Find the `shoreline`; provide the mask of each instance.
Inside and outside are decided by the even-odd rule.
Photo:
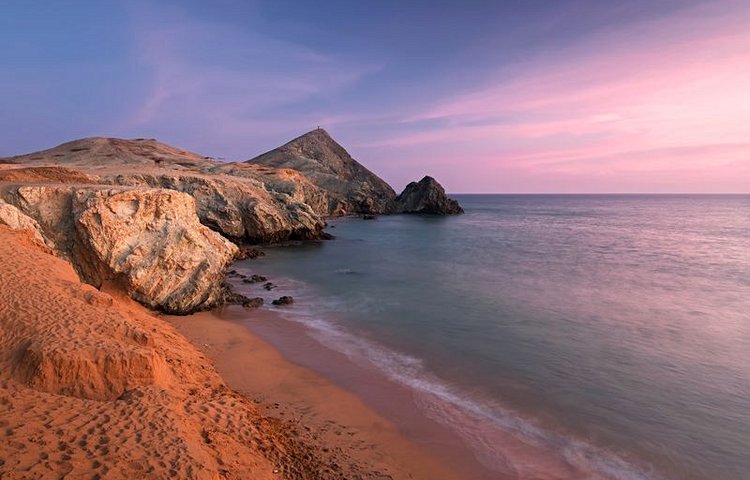
[[[236,306],[228,306],[212,311],[200,312],[186,316],[162,316],[168,323],[206,355],[227,385],[253,401],[263,414],[290,424],[292,432],[314,443],[325,452],[330,451],[342,454],[340,462],[350,461],[368,471],[382,472],[382,477],[376,478],[453,480],[466,477],[458,474],[455,468],[405,435],[393,421],[374,409],[356,393],[346,389],[322,374],[300,365],[287,357],[265,338],[250,328],[246,321],[271,324],[284,322],[280,315],[268,309],[247,310]]]
[[[211,315],[240,326],[265,343],[286,361],[320,376],[342,389],[391,422],[409,442],[429,452],[455,471],[461,472],[460,478],[484,479],[523,478],[542,478],[564,480],[591,475],[601,478],[650,478],[653,473],[648,464],[622,457],[615,451],[589,443],[563,430],[558,430],[532,415],[526,416],[504,406],[488,403],[489,408],[496,407],[500,410],[498,424],[493,411],[474,407],[484,407],[481,398],[472,404],[472,398],[458,397],[441,389],[445,384],[429,375],[416,379],[416,385],[408,378],[379,361],[380,346],[374,346],[376,361],[371,358],[372,350],[336,327],[329,331],[327,322],[337,318],[337,311],[320,312],[309,322],[306,307],[315,303],[316,295],[299,288],[293,272],[281,274],[279,288],[274,295],[302,295],[302,302],[298,305],[280,308],[264,307],[251,312],[232,305],[213,311]],[[251,262],[238,262],[233,265],[245,273],[263,271],[261,265]],[[250,296],[268,294],[255,287],[232,282],[234,286]],[[501,422],[508,417],[512,427],[504,428]]]

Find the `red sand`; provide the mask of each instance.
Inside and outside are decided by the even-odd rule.
[[[80,281],[71,266],[31,239],[31,234],[0,227],[0,408],[0,479],[104,478],[289,479],[457,479],[438,461],[402,437],[393,425],[364,405],[358,398],[309,371],[291,364],[240,325],[204,314],[168,319],[176,328],[112,288],[100,291]],[[214,361],[221,377],[204,354],[184,337],[180,331],[202,347]],[[265,404],[259,406],[242,393]]]
[[[310,432],[315,440],[327,448],[348,453],[359,465],[367,465],[394,478],[441,479],[467,478],[455,473],[423,447],[410,441],[400,433],[394,424],[368,406],[356,395],[336,385],[319,374],[289,361],[274,348],[249,330],[241,321],[230,319],[252,316],[253,321],[271,323],[282,321],[273,312],[257,310],[250,313],[239,307],[227,307],[224,312],[206,312],[184,317],[167,317],[171,324],[195,344],[199,346],[214,363],[217,370],[231,387],[245,394],[259,404],[266,415],[292,421],[298,430]]]

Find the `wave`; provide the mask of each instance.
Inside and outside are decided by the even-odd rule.
[[[661,476],[652,469],[639,466],[620,455],[579,439],[544,428],[534,421],[495,401],[469,395],[430,372],[420,359],[385,347],[369,339],[356,335],[329,318],[325,311],[340,311],[344,304],[330,298],[323,304],[304,283],[286,278],[279,289],[303,300],[292,307],[277,311],[286,319],[304,325],[315,340],[327,348],[343,354],[360,367],[376,369],[390,380],[412,391],[416,404],[426,416],[451,429],[471,448],[479,462],[489,469],[519,478],[536,478],[588,480],[663,480]]]

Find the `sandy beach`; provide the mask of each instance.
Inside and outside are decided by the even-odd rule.
[[[424,448],[407,439],[392,422],[366,404],[356,395],[342,388],[316,372],[293,363],[272,346],[249,329],[242,321],[249,317],[255,322],[270,323],[283,321],[277,314],[268,310],[248,311],[240,307],[226,307],[220,311],[199,313],[183,317],[165,316],[169,323],[205,353],[229,386],[253,400],[263,414],[288,424],[292,432],[305,440],[318,445],[322,450],[334,452],[338,462],[352,462],[369,470],[380,472],[384,478],[455,479],[460,477],[455,471]]]
[[[403,438],[392,424],[365,406],[358,398],[308,370],[293,365],[243,327],[207,312],[181,318],[155,315],[110,285],[99,290],[80,282],[70,264],[58,258],[29,233],[0,227],[0,261],[5,266],[0,283],[0,345],[3,353],[0,357],[0,479],[50,478],[257,478],[360,478],[364,479],[457,478],[447,468]]]

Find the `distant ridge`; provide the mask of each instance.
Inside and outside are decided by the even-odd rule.
[[[321,231],[324,221],[318,217],[357,214],[389,214],[402,213],[447,214],[460,213],[460,206],[448,199],[439,183],[430,177],[413,185],[399,197],[387,183],[357,161],[323,129],[317,128],[255,158],[239,163],[228,163],[147,138],[126,139],[103,137],[88,137],[67,142],[45,150],[0,159],[0,164],[26,166],[27,170],[3,174],[5,180],[36,182],[98,183],[175,189],[196,196],[202,222],[231,238],[242,238],[265,242],[287,238],[315,238],[322,235]],[[270,216],[260,211],[270,207],[275,213]]]
[[[67,142],[52,148],[27,154],[0,159],[0,162],[34,165],[63,165],[83,167],[98,167],[122,165],[164,166],[194,168],[214,166],[217,162],[198,154],[165,144],[154,139],[126,139],[102,137],[88,137]]]

